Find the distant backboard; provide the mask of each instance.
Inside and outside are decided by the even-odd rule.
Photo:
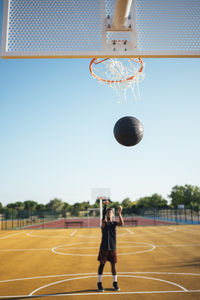
[[[69,57],[74,58],[83,57],[200,57],[200,0],[4,0],[1,58],[44,58]],[[120,16],[124,3],[127,5],[129,12],[124,15],[124,20],[121,21]]]
[[[111,193],[110,188],[93,188],[91,192],[91,199],[93,203],[95,203],[97,199],[103,198],[108,199],[110,199],[111,195]]]

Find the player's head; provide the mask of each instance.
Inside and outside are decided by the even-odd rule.
[[[113,209],[112,208],[108,208],[106,212],[106,216],[109,221],[112,221],[114,214]]]

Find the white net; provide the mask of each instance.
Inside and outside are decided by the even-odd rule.
[[[98,80],[99,83],[109,85],[116,93],[118,97],[118,101],[126,100],[127,95],[127,91],[130,90],[135,99],[139,100],[140,96],[139,84],[143,81],[145,76],[144,71],[144,65],[143,61],[139,58],[140,59],[118,58],[111,58],[107,59],[92,59],[90,70],[93,77]]]

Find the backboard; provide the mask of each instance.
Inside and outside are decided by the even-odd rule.
[[[111,193],[110,188],[92,188],[91,193],[91,199],[93,203],[95,203],[97,199],[103,199],[101,198],[110,199],[111,195]]]
[[[55,58],[104,57],[200,57],[200,0],[194,0],[78,0],[3,0],[3,21],[1,57],[6,58]]]

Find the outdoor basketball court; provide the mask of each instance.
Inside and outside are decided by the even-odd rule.
[[[89,299],[93,297],[111,299],[117,295],[118,299],[155,299],[196,299],[200,297],[200,273],[199,250],[200,225],[189,225],[187,226],[130,227],[118,228],[117,242],[118,258],[117,268],[120,291],[115,293],[112,288],[112,277],[109,263],[106,264],[103,278],[104,292],[100,294],[97,290],[97,272],[98,264],[97,257],[101,236],[100,228],[83,229],[73,229],[5,231],[0,231],[0,299],[15,299],[35,297],[42,299],[68,298],[79,299]]]
[[[0,231],[0,299],[24,299],[28,298],[51,299],[90,299],[95,296],[106,300],[119,299],[200,299],[200,260],[199,256],[200,240],[200,225],[174,226],[169,224],[169,226],[129,227],[118,228],[117,241],[118,262],[117,267],[118,280],[120,291],[115,292],[112,287],[112,277],[109,263],[106,264],[102,281],[105,291],[101,293],[97,291],[97,275],[98,263],[97,258],[101,237],[101,228],[55,229],[36,229],[13,231]],[[99,82],[113,88],[120,100],[125,99],[128,88],[135,98],[139,98],[139,85],[144,79],[144,65],[143,58],[200,58],[199,28],[200,5],[198,0],[151,1],[141,0],[85,0],[39,0],[35,1],[3,0],[3,18],[1,48],[1,57],[5,59],[28,58],[91,58],[89,65],[91,75]],[[130,144],[127,127],[119,134],[114,132],[115,138],[124,146],[135,146],[143,137],[143,127],[139,120],[131,118],[131,135],[135,139]],[[69,86],[74,78],[79,83],[83,78],[78,76],[79,66],[75,77],[70,75]],[[40,173],[40,163],[36,174]],[[101,163],[98,157],[97,167]],[[53,179],[47,186],[53,185]],[[32,90],[37,89],[32,83]],[[136,165],[133,172],[137,173]],[[76,184],[76,189],[82,190]],[[136,126],[136,132],[132,130]],[[121,158],[117,156],[117,162]],[[125,137],[125,141],[120,138]],[[56,160],[55,165],[59,164]]]

